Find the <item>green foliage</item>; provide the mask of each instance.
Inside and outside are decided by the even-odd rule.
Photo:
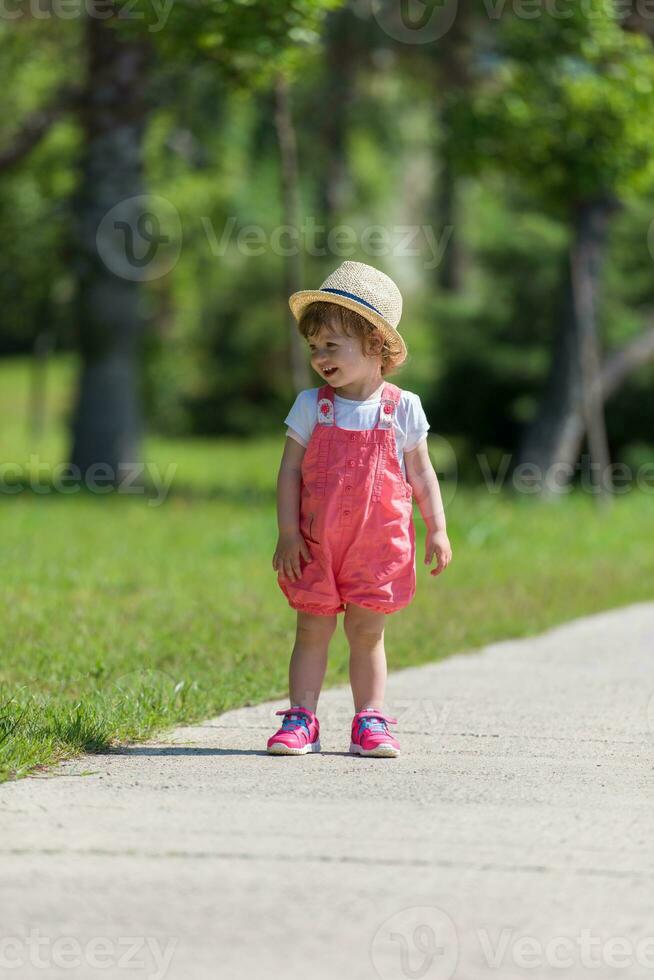
[[[116,25],[126,38],[147,38],[155,45],[162,62],[172,60],[179,66],[196,66],[200,58],[213,64],[214,70],[235,86],[250,89],[269,82],[274,72],[279,70],[296,71],[303,64],[302,47],[317,44],[322,17],[326,11],[339,5],[343,0],[235,0],[229,3],[186,0],[179,0],[159,8],[148,0],[119,0],[118,9],[125,11],[124,19]]]
[[[421,393],[433,431],[446,433],[457,446],[461,471],[467,479],[479,479],[477,452],[486,451],[497,457],[514,451],[523,428],[534,415],[546,381],[555,331],[564,307],[563,289],[569,230],[564,222],[537,212],[532,198],[516,192],[507,179],[486,176],[483,182],[467,181],[462,206],[466,217],[459,231],[463,239],[467,263],[467,288],[459,295],[429,293],[420,299],[426,327],[436,325],[435,356],[429,359],[430,378]],[[654,308],[653,258],[647,246],[648,227],[654,210],[654,198],[651,194],[619,212],[611,231],[605,263],[601,302],[602,359],[606,359],[640,333],[651,320],[646,310]],[[612,461],[635,460],[636,445],[651,445],[651,421],[653,417],[654,366],[650,363],[628,378],[624,386],[606,405]]]
[[[46,137],[20,164],[3,172],[0,182],[0,227],[3,233],[3,246],[0,256],[0,352],[28,349],[37,333],[45,329],[66,340],[73,284],[67,261],[68,201],[75,182],[74,163],[79,147],[79,134],[73,118],[68,117],[55,124]],[[4,110],[0,123],[0,145],[10,147],[24,119],[56,97],[57,88],[70,80],[70,73],[80,73],[79,24],[65,25],[38,20],[23,19],[9,24],[0,24],[0,82],[4,95]]]
[[[651,139],[651,121],[654,116],[654,61],[651,43],[646,37],[622,30],[605,0],[592,0],[582,5],[566,5],[566,18],[557,9],[543,4],[536,20],[508,14],[501,23],[498,50],[490,68],[480,76],[472,97],[460,91],[453,92],[445,110],[453,136],[449,150],[462,169],[478,173],[489,165],[521,180],[532,195],[549,207],[563,213],[575,202],[615,195],[633,194],[648,189],[654,177],[654,152]]]
[[[461,439],[459,460],[468,479],[479,473],[475,452],[485,451],[498,454],[514,451],[520,428],[536,407],[537,396],[546,374],[553,327],[560,313],[560,286],[567,239],[564,227],[532,210],[529,201],[512,199],[506,183],[495,179],[490,186],[471,184],[467,188],[466,211],[470,216],[464,240],[476,273],[468,288],[462,295],[436,295],[430,299],[431,320],[439,324],[438,382],[427,392],[426,409],[437,430],[445,424],[449,433]]]
[[[24,350],[41,330],[46,329],[65,342],[69,335],[70,301],[74,287],[65,250],[67,244],[69,223],[68,203],[73,184],[72,162],[78,143],[78,132],[71,122],[62,122],[51,131],[47,139],[34,151],[25,167],[8,173],[0,184],[0,226],[3,230],[4,244],[0,258],[0,350]]]

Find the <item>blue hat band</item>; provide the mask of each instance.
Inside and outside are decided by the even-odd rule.
[[[378,314],[378,315],[383,317],[383,314],[369,302],[358,296],[349,292],[333,288],[325,287],[321,287],[321,291],[324,291],[340,295],[351,299],[369,308]]]

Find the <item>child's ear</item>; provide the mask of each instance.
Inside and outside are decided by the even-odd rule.
[[[372,355],[380,354],[383,348],[384,340],[380,333],[376,332],[369,337],[369,353]]]

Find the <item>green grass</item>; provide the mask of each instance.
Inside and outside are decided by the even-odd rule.
[[[279,589],[270,563],[276,540],[274,487],[283,438],[240,442],[230,440],[148,441],[146,458],[161,467],[176,465],[176,480],[171,493],[160,507],[143,497],[45,494],[0,494],[0,627],[0,781],[81,751],[98,749],[118,740],[143,738],[175,723],[199,720],[231,708],[285,695],[295,616]],[[389,670],[429,662],[500,639],[529,635],[574,617],[651,598],[654,555],[643,529],[650,523],[651,499],[635,491],[617,498],[609,515],[597,510],[590,495],[577,492],[555,505],[545,505],[526,495],[515,497],[459,486],[448,507],[448,530],[454,553],[452,565],[435,579],[422,564],[424,529],[416,509],[419,590],[411,606],[387,620],[387,650]],[[36,440],[25,426],[28,373],[24,362],[0,362],[0,433],[3,459],[28,465],[30,453],[48,461],[64,459],[66,441],[62,423],[69,405],[74,362],[57,361],[49,378],[48,426]],[[326,686],[347,682],[347,648],[341,627],[332,642]]]

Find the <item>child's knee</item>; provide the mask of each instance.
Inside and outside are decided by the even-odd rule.
[[[303,611],[298,611],[297,618],[297,629],[298,633],[310,634],[315,637],[330,638],[336,630],[337,622],[337,614],[324,615],[308,613]]]
[[[379,639],[383,637],[386,617],[384,613],[348,604],[344,617],[344,630],[348,639],[355,639],[363,635]]]

